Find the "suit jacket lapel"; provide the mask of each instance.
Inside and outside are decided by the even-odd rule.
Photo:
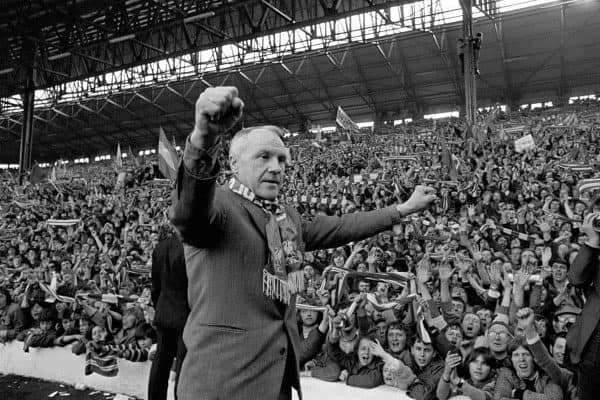
[[[242,199],[241,204],[246,210],[250,216],[250,220],[252,221],[256,228],[266,241],[267,238],[266,233],[266,225],[268,221],[268,218],[266,214],[261,208],[254,204]]]

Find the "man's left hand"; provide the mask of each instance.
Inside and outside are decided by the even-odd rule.
[[[426,186],[418,185],[413,192],[409,199],[405,202],[397,206],[398,211],[402,213],[405,216],[417,212],[421,211],[427,208],[433,202],[437,199],[436,192],[434,188]]]

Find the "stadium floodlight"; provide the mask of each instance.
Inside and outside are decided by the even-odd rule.
[[[50,61],[52,61],[70,56],[71,54],[72,53],[68,52],[69,51],[65,52],[49,56],[48,59]]]
[[[184,18],[183,21],[185,24],[190,23],[209,18],[215,15],[215,12],[211,11],[207,12]]]
[[[0,70],[0,75],[10,73],[14,71],[14,68],[10,67],[11,68],[5,68],[7,69]]]
[[[109,43],[113,44],[116,43],[122,42],[128,40],[133,39],[135,38],[135,34],[131,33],[133,34],[129,34],[122,36],[109,39]]]

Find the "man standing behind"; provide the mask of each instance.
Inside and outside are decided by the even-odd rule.
[[[191,310],[184,332],[184,339],[188,352],[183,364],[178,394],[182,400],[291,399],[292,386],[300,392],[298,369],[300,342],[295,311],[296,294],[302,290],[304,281],[302,267],[304,251],[337,247],[352,241],[358,241],[389,229],[408,215],[426,208],[436,198],[433,189],[418,186],[408,202],[380,210],[337,217],[318,216],[312,221],[303,220],[295,209],[279,203],[278,199],[290,156],[281,138],[284,130],[274,126],[262,126],[242,129],[232,137],[229,152],[229,162],[233,175],[229,185],[217,187],[216,181],[220,168],[217,158],[220,148],[220,136],[230,130],[242,116],[243,104],[235,87],[209,88],[202,93],[195,106],[195,128],[188,138],[173,197],[171,219],[183,240],[189,284],[188,294]]]
[[[169,234],[158,243],[152,254],[152,300],[155,307],[155,314],[154,323],[157,329],[157,349],[150,373],[148,392],[148,400],[167,400],[168,381],[174,358],[176,359],[175,399],[177,396],[177,387],[179,375],[186,351],[182,336],[189,309],[187,298],[187,280],[183,245],[175,233],[167,233],[164,226],[161,237]]]
[[[569,329],[567,340],[567,346],[572,364],[576,365],[579,373],[578,384],[578,392],[580,399],[585,400],[597,399],[600,388],[600,258],[600,236],[595,222],[600,216],[599,210],[593,210],[597,212],[586,215],[580,231],[587,236],[588,240],[582,247],[568,273],[569,282],[583,290],[587,299],[582,312],[577,319],[575,324]]]

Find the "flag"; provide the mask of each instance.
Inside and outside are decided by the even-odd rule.
[[[425,325],[423,316],[419,316],[418,318],[417,331],[417,335],[421,341],[425,344],[431,344],[432,342],[431,337],[427,328]]]
[[[117,151],[116,156],[115,165],[120,169],[122,169],[123,165],[122,160],[122,155],[120,145],[120,143],[118,143]]]
[[[317,142],[321,142],[322,140],[322,133],[321,126],[319,125],[317,125],[316,140]]]
[[[336,123],[344,130],[351,132],[359,132],[360,130],[357,124],[345,113],[341,107],[342,106],[338,106],[336,118]]]
[[[445,141],[442,145],[441,163],[449,175],[451,179],[455,181],[458,180],[458,175],[455,163],[453,159],[453,156]]]
[[[140,163],[139,160],[135,154],[132,150],[131,146],[129,145],[128,149],[129,153],[129,157],[131,157],[134,162],[136,167],[140,167]]]
[[[53,166],[51,172],[51,174],[49,180],[52,182],[56,182],[57,179],[56,174],[56,168],[57,167]]]
[[[578,124],[578,119],[576,114],[575,113],[571,113],[566,117],[565,118],[562,122],[563,125],[569,127],[573,127]]]
[[[504,126],[502,123],[499,131],[499,135],[498,135],[500,140],[503,141],[507,140],[507,136],[505,130],[504,131]]]
[[[159,131],[158,158],[159,169],[162,174],[166,177],[172,180],[176,180],[177,174],[177,170],[179,159],[178,155],[175,149],[172,145],[167,139],[162,126]]]
[[[31,184],[35,184],[47,179],[48,175],[46,171],[44,171],[36,164],[35,164],[30,173],[30,175],[29,180]]]

